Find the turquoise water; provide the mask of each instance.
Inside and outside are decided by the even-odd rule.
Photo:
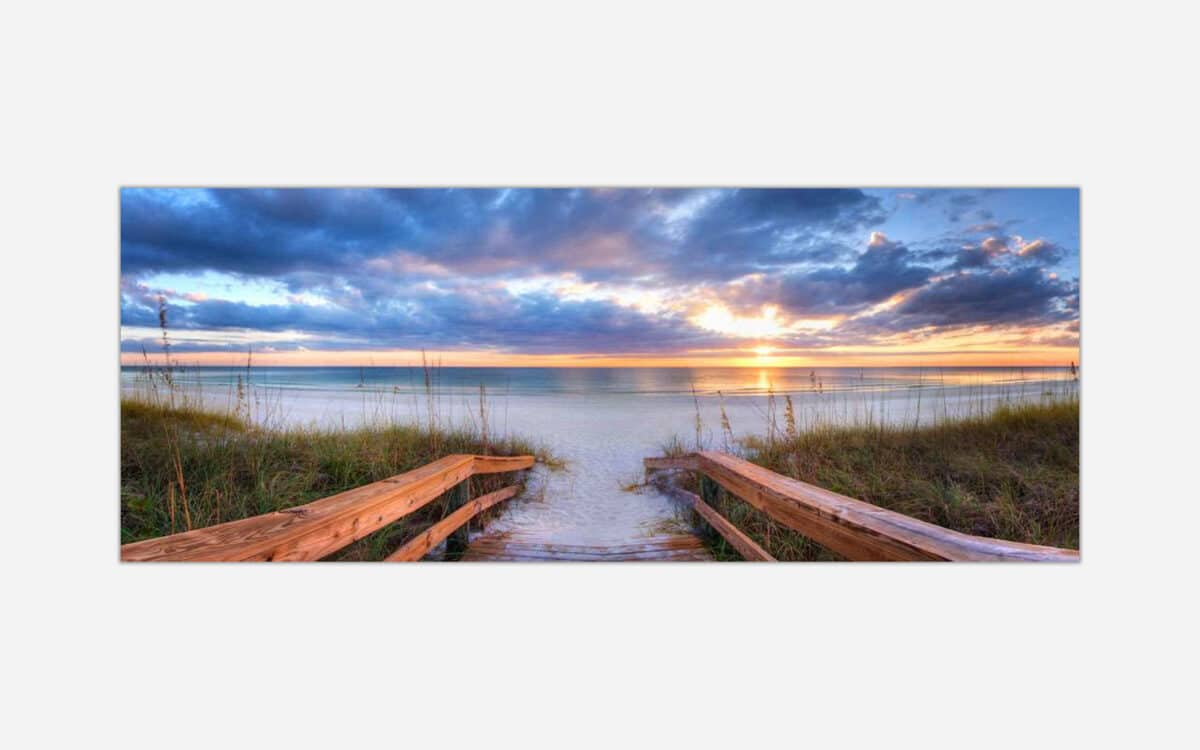
[[[481,384],[492,393],[523,394],[590,394],[689,395],[694,387],[698,394],[752,395],[766,393],[771,389],[778,393],[818,391],[879,391],[966,386],[1016,385],[1069,380],[1069,368],[770,368],[510,368],[435,367],[428,370],[431,385],[444,389],[476,391]],[[419,367],[256,367],[249,370],[237,367],[182,367],[180,381],[230,387],[241,377],[261,386],[282,389],[344,390],[360,389],[408,394],[424,392],[426,372]],[[122,367],[123,382],[130,383],[142,367]]]

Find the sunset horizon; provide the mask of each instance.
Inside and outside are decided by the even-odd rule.
[[[1078,191],[1074,189],[271,189],[122,189],[121,364],[164,363],[163,328],[173,361],[215,366],[243,365],[247,357],[264,366],[412,366],[424,355],[450,367],[1023,367],[1068,366],[1079,361]]]
[[[834,358],[764,355],[749,350],[743,356],[683,355],[667,358],[628,357],[580,354],[562,355],[493,355],[486,353],[443,351],[425,351],[426,364],[451,368],[678,368],[683,369],[709,367],[736,368],[928,368],[1068,368],[1073,364],[1080,367],[1080,351],[1076,349],[1063,352],[1052,350],[1041,355],[1025,350],[1001,357],[997,354],[963,352],[940,355],[938,359],[925,359],[913,354],[838,355]],[[323,352],[309,359],[306,352],[279,352],[248,350],[240,352],[197,352],[169,355],[170,362],[178,366],[219,367],[245,367],[248,361],[257,367],[336,367],[359,368],[384,367],[422,367],[421,351],[357,351]],[[160,350],[146,354],[122,352],[121,367],[165,366],[168,357]]]

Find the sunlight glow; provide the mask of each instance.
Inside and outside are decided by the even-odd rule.
[[[763,305],[760,317],[737,316],[722,304],[716,303],[711,305],[698,315],[691,319],[692,323],[707,330],[728,335],[750,338],[776,337],[784,334],[787,330],[777,318],[778,308],[773,305]]]
[[[841,319],[839,318],[816,318],[812,319],[799,319],[793,320],[789,327],[790,330],[806,330],[827,331],[833,329]]]
[[[1059,366],[1080,359],[1078,346],[1060,346],[1032,343],[1016,348],[960,349],[951,343],[940,349],[907,350],[891,346],[831,347],[793,354],[775,352],[767,360],[748,349],[704,350],[657,354],[578,353],[574,354],[528,354],[492,351],[432,350],[424,352],[427,358],[448,367],[738,367],[757,368],[798,367],[1029,366]],[[421,366],[421,350],[314,350],[301,345],[280,343],[279,347],[254,346],[254,363],[259,366]],[[200,365],[244,366],[246,361],[245,343],[227,340],[210,351],[174,351],[171,360],[185,366]],[[146,337],[146,356],[139,351],[121,352],[122,365],[163,364],[163,356],[156,337]],[[146,333],[160,333],[151,328]]]
[[[250,351],[261,364],[355,366],[410,363],[437,348],[449,367],[736,366],[772,371],[784,367],[1068,364],[1079,359],[1079,189],[879,189],[639,188],[491,189],[317,190],[122,188],[121,192],[120,341],[122,363],[138,364],[166,356],[195,363],[243,363]]]
[[[877,304],[873,305],[854,316],[853,319],[866,318],[885,312],[898,306],[910,297],[912,293],[911,291],[902,291]]]
[[[505,281],[502,285],[511,295],[518,296],[531,293],[551,294],[566,302],[607,301],[648,314],[660,314],[667,309],[665,291],[624,285],[602,284],[598,282],[583,282],[574,272],[553,276],[543,275]]]

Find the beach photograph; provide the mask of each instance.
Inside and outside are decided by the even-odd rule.
[[[674,188],[263,188],[127,187],[120,190],[120,558],[127,561],[731,562],[736,561],[1078,561],[1080,545],[1080,194],[1078,188]]]

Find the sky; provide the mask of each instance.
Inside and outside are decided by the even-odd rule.
[[[1079,193],[1077,189],[745,189],[709,188],[663,189],[201,189],[126,188],[121,190],[121,357],[124,364],[163,360],[161,312],[165,311],[171,358],[183,364],[244,364],[250,351],[256,365],[412,365],[425,355],[445,366],[978,366],[1067,365],[1079,358]]]

